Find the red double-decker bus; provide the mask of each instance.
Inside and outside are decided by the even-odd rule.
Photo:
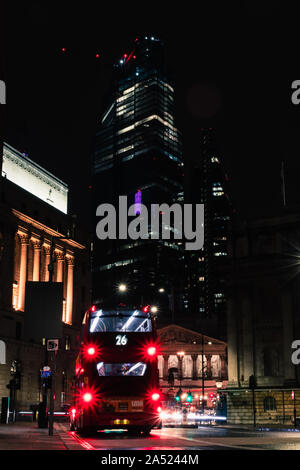
[[[90,434],[102,429],[126,429],[130,434],[148,436],[153,427],[160,427],[161,396],[157,363],[158,345],[155,323],[148,306],[137,309],[128,307],[124,305],[111,309],[95,305],[86,313],[83,323],[81,349],[76,362],[76,372],[74,406],[70,413],[70,421],[71,429],[83,434]]]

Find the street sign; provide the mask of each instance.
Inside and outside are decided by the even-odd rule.
[[[48,340],[47,341],[47,351],[57,351],[58,349],[59,340],[57,339],[50,339]]]
[[[41,378],[46,378],[50,377],[52,373],[51,370],[42,370],[41,373]]]

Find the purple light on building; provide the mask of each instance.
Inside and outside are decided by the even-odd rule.
[[[140,215],[141,213],[142,194],[142,193],[140,189],[139,188],[135,194],[135,213],[136,215]]]

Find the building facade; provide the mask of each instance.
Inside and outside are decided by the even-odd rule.
[[[141,204],[145,205],[151,214],[150,204],[166,203],[170,205],[183,202],[183,165],[181,145],[181,134],[175,125],[174,112],[174,85],[165,72],[162,41],[152,35],[135,38],[131,49],[128,53],[124,53],[115,67],[113,84],[107,109],[102,118],[101,125],[97,133],[94,158],[94,169],[93,196],[95,212],[98,205],[104,202],[112,204],[118,209],[118,196],[127,196],[128,206],[135,204],[135,215],[139,215]],[[158,306],[158,323],[168,323],[183,308],[184,262],[182,242],[173,238],[173,222],[169,222],[170,240],[162,240],[161,234],[157,234],[157,239],[142,239],[132,240],[123,235],[117,240],[95,240],[93,268],[93,295],[96,300],[108,296],[115,296],[119,282],[126,284],[134,302],[138,299],[142,302]]]
[[[169,325],[158,330],[158,338],[160,346],[160,353],[158,357],[158,365],[159,369],[160,385],[163,392],[170,400],[174,399],[179,389],[183,392],[190,392],[193,396],[193,404],[198,408],[202,407],[203,399],[205,403],[205,408],[214,408],[217,394],[227,387],[227,351],[226,344],[222,341],[201,334],[192,330],[187,329],[177,325]]]
[[[300,307],[299,262],[299,242],[300,218],[298,213],[286,213],[276,217],[254,221],[235,227],[230,250],[231,268],[228,274],[228,380],[227,395],[228,423],[244,424],[293,424],[300,413],[300,386],[299,365],[292,363],[292,343],[300,337],[300,324],[298,312]]]
[[[28,410],[31,405],[37,405],[41,400],[41,368],[45,365],[45,340],[38,343],[24,341],[24,315],[26,287],[26,281],[41,282],[49,282],[51,249],[53,257],[52,281],[63,283],[63,299],[61,307],[61,316],[63,332],[57,355],[56,388],[56,410],[70,401],[72,392],[71,385],[75,368],[75,356],[78,350],[78,336],[83,315],[90,302],[89,258],[86,234],[79,228],[74,226],[74,219],[66,214],[67,202],[65,198],[68,186],[11,147],[5,144],[1,185],[0,218],[0,336],[1,343],[0,364],[0,397],[10,396],[7,386],[12,378],[15,363],[17,363],[21,373],[21,386],[16,391],[16,405],[18,409]],[[20,175],[19,180],[13,182],[7,160],[16,162]],[[31,193],[29,186],[22,187],[22,171],[24,175],[24,181],[37,178],[39,187],[35,184]],[[62,190],[63,195],[54,193],[58,187]],[[13,167],[12,176],[17,176]]]

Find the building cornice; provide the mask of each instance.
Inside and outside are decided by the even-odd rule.
[[[64,239],[60,241],[74,248],[82,250],[86,248],[85,246],[71,239],[66,239],[64,234],[62,234],[52,229],[30,217],[24,214],[17,210],[12,208],[11,211],[14,216],[19,220],[43,232],[50,237],[49,243],[52,238],[57,238],[57,243],[62,239]]]

